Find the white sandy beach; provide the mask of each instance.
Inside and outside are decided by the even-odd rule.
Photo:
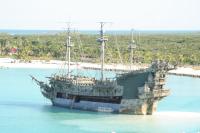
[[[63,68],[65,64],[65,62],[63,61],[55,60],[51,60],[47,62],[43,60],[32,60],[31,63],[25,63],[18,61],[20,60],[16,60],[9,58],[0,58],[0,68],[39,68],[44,69],[59,68]],[[180,75],[185,76],[200,77],[200,70],[196,70],[190,67],[179,67],[175,70],[173,70],[169,71],[169,74]],[[71,68],[77,68],[82,69],[80,68],[94,69],[98,69],[101,67],[100,64],[91,63],[75,62],[71,62]],[[109,65],[105,65],[105,69],[122,70],[130,70],[130,67],[129,65],[115,64],[111,64]],[[133,65],[131,68],[133,70],[137,70],[145,68],[145,66],[137,65]]]
[[[200,77],[200,70],[196,70],[190,67],[179,67],[175,70],[173,70],[169,71],[169,74],[171,74],[185,76]]]
[[[43,60],[32,60],[31,63],[26,63],[18,61],[20,60],[16,60],[9,58],[0,58],[0,67],[3,68],[42,68],[46,69],[51,68],[60,68],[64,67],[66,62],[64,61],[55,60],[51,60],[47,62]],[[102,67],[100,66],[102,65],[93,63],[77,62],[71,62],[70,65],[72,69],[74,68],[78,68],[99,69]],[[130,68],[131,67],[127,65],[117,64],[106,64],[104,68],[107,69],[125,70],[130,70]],[[131,68],[132,70],[136,70],[141,69],[146,67],[144,66],[139,66],[133,65]]]

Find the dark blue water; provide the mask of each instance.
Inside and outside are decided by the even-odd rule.
[[[64,30],[25,30],[21,29],[23,30],[17,29],[19,30],[9,29],[0,29],[0,33],[3,33],[13,35],[36,35],[40,34],[38,35],[49,34],[58,34],[56,33],[64,32]]]
[[[171,95],[160,102],[158,106],[158,113],[152,116],[142,116],[126,115],[110,114],[82,111],[72,110],[63,108],[53,107],[49,101],[42,96],[38,87],[31,79],[29,75],[33,75],[41,80],[46,80],[45,77],[49,76],[53,73],[58,71],[55,69],[0,69],[0,133],[76,133],[111,133],[113,130],[117,133],[183,133],[181,132],[196,133],[200,130],[200,79],[188,77],[168,76],[166,87],[171,89]],[[95,75],[95,71],[91,71],[88,75]]]
[[[0,33],[4,33],[12,35],[35,35],[52,34],[57,34],[63,32],[67,32],[63,30],[29,30],[17,29],[19,30],[11,29],[0,29]],[[200,33],[200,31],[186,30],[135,30],[134,32],[138,34],[138,33],[145,34],[180,34],[189,33],[187,34],[192,33],[198,33],[196,32]],[[107,33],[105,34],[123,34],[121,35],[131,34],[131,30],[109,30],[105,32]],[[79,32],[83,34],[99,34],[99,30],[80,30]]]

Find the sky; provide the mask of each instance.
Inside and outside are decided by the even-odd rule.
[[[200,0],[0,0],[0,29],[57,29],[57,30],[66,28],[67,26],[66,22],[71,22],[72,27],[79,29],[84,29],[91,30],[99,28],[98,23],[99,21],[110,22],[106,25],[108,29],[124,30],[133,29],[131,28],[142,30],[200,30]]]

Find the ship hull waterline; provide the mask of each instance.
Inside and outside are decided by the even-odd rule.
[[[95,101],[83,101],[75,102],[73,101],[75,100],[71,99],[56,98],[51,100],[53,106],[65,108],[75,110],[80,110],[98,112],[114,113],[121,114],[125,114],[144,115],[152,115],[155,111],[156,113],[157,105],[157,101],[152,102],[154,103],[149,104],[145,101],[137,99],[131,99],[121,100],[123,101],[119,104],[115,103],[94,102]]]

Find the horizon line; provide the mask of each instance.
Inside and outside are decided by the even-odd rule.
[[[141,29],[131,28],[133,29],[129,28],[131,29],[106,29],[106,31],[132,31],[130,30],[134,29],[134,31],[200,31],[200,29]],[[31,31],[65,31],[65,29],[43,29],[37,28],[39,29],[35,29],[29,28],[31,29],[23,28],[0,28],[0,30],[16,30]],[[71,31],[99,31],[99,29],[75,29],[75,28],[73,29],[72,27]]]

